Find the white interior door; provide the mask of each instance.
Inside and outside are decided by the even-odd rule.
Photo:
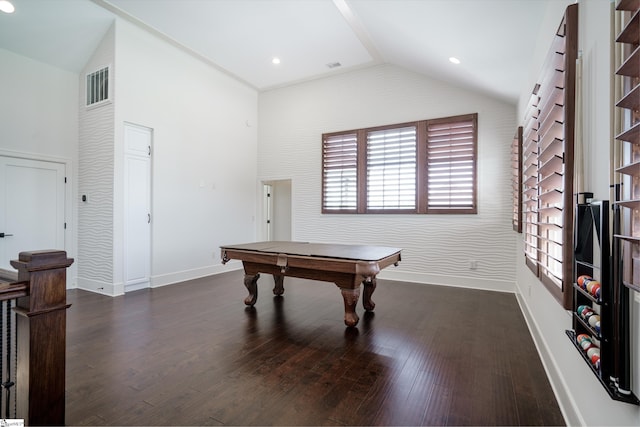
[[[124,252],[125,292],[150,287],[151,265],[151,157],[152,129],[131,124],[125,124],[125,197]]]
[[[53,249],[65,250],[65,165],[60,163],[0,156],[0,269],[13,270],[9,261],[18,258],[18,254],[22,251]]]

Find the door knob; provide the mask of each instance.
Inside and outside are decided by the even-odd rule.
[[[4,232],[0,232],[0,238],[8,237],[9,236],[14,236],[11,234],[5,234]]]

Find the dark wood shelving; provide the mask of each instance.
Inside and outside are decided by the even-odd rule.
[[[616,234],[614,237],[626,241],[630,242],[634,244],[640,244],[640,237],[638,237],[623,235]]]
[[[616,169],[616,172],[632,176],[639,175],[640,173],[640,162],[634,162],[621,167]]]
[[[623,284],[630,289],[631,289],[637,292],[640,292],[640,285],[631,282],[623,281]]]
[[[636,199],[632,200],[622,200],[614,202],[615,205],[620,205],[618,206],[634,209],[640,209],[640,200]]]
[[[640,109],[640,83],[631,90],[622,98],[618,102],[616,105],[618,107],[628,109],[633,109],[637,110]]]
[[[637,11],[640,7],[640,0],[619,0],[616,5],[616,10],[623,11]]]
[[[640,145],[640,121],[628,129],[616,136],[616,139],[627,142]]]
[[[640,69],[640,46],[638,46],[620,66],[616,72],[617,75],[631,77],[637,77]]]
[[[617,13],[623,25],[615,40],[620,48],[615,48],[615,63],[619,65],[614,77],[623,91],[615,105],[619,110],[620,120],[615,122],[617,134],[616,139],[621,151],[625,153],[620,163],[616,165],[617,179],[613,186],[616,197],[613,206],[613,234],[612,259],[613,270],[611,276],[612,289],[610,295],[613,308],[613,326],[611,330],[611,343],[614,350],[615,364],[612,368],[610,378],[615,378],[615,384],[605,384],[612,398],[630,403],[640,404],[632,392],[631,375],[631,344],[629,307],[630,303],[629,289],[640,290],[637,278],[640,261],[636,255],[640,241],[640,230],[637,211],[640,207],[640,0],[619,0],[616,5]]]
[[[636,13],[631,17],[629,21],[621,32],[616,39],[616,42],[621,43],[636,44],[640,44],[640,14],[637,10]]]

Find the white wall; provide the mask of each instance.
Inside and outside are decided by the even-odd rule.
[[[541,68],[548,53],[549,48],[559,26],[561,17],[563,16],[565,10],[568,5],[577,2],[572,0],[547,0],[547,6],[544,18],[537,29],[532,28],[527,30],[537,32],[537,42],[534,51],[531,52],[532,60],[532,65],[527,74],[527,78],[525,83],[521,90],[521,96],[518,103],[518,120],[522,121],[530,100],[529,98],[536,83],[540,76]],[[607,0],[598,0],[601,1],[609,1]]]
[[[78,93],[77,74],[73,73],[0,49],[0,154],[64,163],[68,180],[67,187],[67,200],[65,206],[67,226],[65,234],[65,243],[68,256],[77,259],[77,211],[73,201],[77,192],[78,138],[78,114],[77,99]],[[74,286],[77,269],[77,261],[67,270],[67,283],[69,287]]]
[[[77,100],[79,107],[79,194],[74,200],[79,212],[79,228],[78,245],[79,249],[78,270],[78,287],[111,295],[116,294],[113,271],[113,221],[114,169],[113,165],[114,151],[114,122],[115,100],[113,86],[118,84],[114,76],[117,68],[114,63],[115,29],[113,25],[107,32],[80,74],[76,83],[80,90]],[[110,102],[96,106],[86,107],[86,75],[110,65]],[[87,197],[86,202],[80,201],[83,195]]]
[[[257,92],[253,89],[126,21],[118,19],[116,27],[116,64],[115,191],[114,208],[115,274],[119,283],[122,279],[123,190],[122,171],[123,122],[129,122],[153,128],[152,185],[152,286],[159,286],[223,271],[227,268],[221,265],[219,246],[256,240]]]
[[[261,93],[259,99],[258,178],[263,181],[292,179],[292,239],[322,242],[375,244],[404,248],[400,267],[383,270],[380,276],[420,282],[513,291],[515,271],[513,256],[516,246],[516,236],[512,231],[510,206],[511,200],[510,144],[516,130],[515,107],[390,65],[384,65]],[[478,215],[349,215],[321,214],[321,137],[322,133],[478,112]],[[478,270],[470,270],[470,260],[477,260]]]
[[[640,409],[636,406],[612,400],[571,343],[564,331],[572,328],[570,312],[564,310],[524,264],[522,240],[518,238],[518,246],[516,254],[518,297],[566,418],[569,425],[640,425]],[[594,192],[597,199],[609,199],[609,134],[610,120],[609,116],[610,74],[609,67],[610,43],[609,27],[611,2],[602,0],[579,1],[579,48],[583,56],[582,105],[583,115],[582,138],[584,149],[584,166],[588,168],[589,174],[585,180],[585,190]],[[635,338],[633,362],[633,384],[636,395],[640,392],[640,371],[638,337],[640,333],[639,308],[635,302],[631,335]],[[550,2],[550,12],[542,28],[552,32],[556,30],[568,1]],[[522,93],[519,104],[518,121],[522,122],[524,115],[523,105],[528,101],[534,81]],[[544,59],[542,54],[531,73],[537,75]],[[546,44],[547,51],[549,44],[548,37],[541,34],[539,45]]]

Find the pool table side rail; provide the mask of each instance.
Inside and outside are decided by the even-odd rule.
[[[402,251],[400,248],[351,244],[338,244],[316,243],[289,241],[275,241],[271,242],[259,242],[229,245],[221,245],[222,249],[227,249],[253,251],[262,253],[283,254],[302,256],[311,256],[324,258],[354,260],[371,261],[378,261],[394,253]]]
[[[260,264],[265,265],[279,266],[281,274],[286,274],[287,270],[295,268],[307,270],[316,270],[332,272],[355,274],[368,278],[377,275],[384,268],[390,265],[398,263],[401,259],[401,251],[393,253],[376,261],[367,261],[352,259],[331,258],[303,255],[282,254],[245,250],[241,250],[222,247],[221,251],[222,263],[224,264],[232,259],[240,260],[246,263],[250,263],[256,265]],[[268,269],[271,271],[262,271],[266,273],[272,273],[273,269]]]

